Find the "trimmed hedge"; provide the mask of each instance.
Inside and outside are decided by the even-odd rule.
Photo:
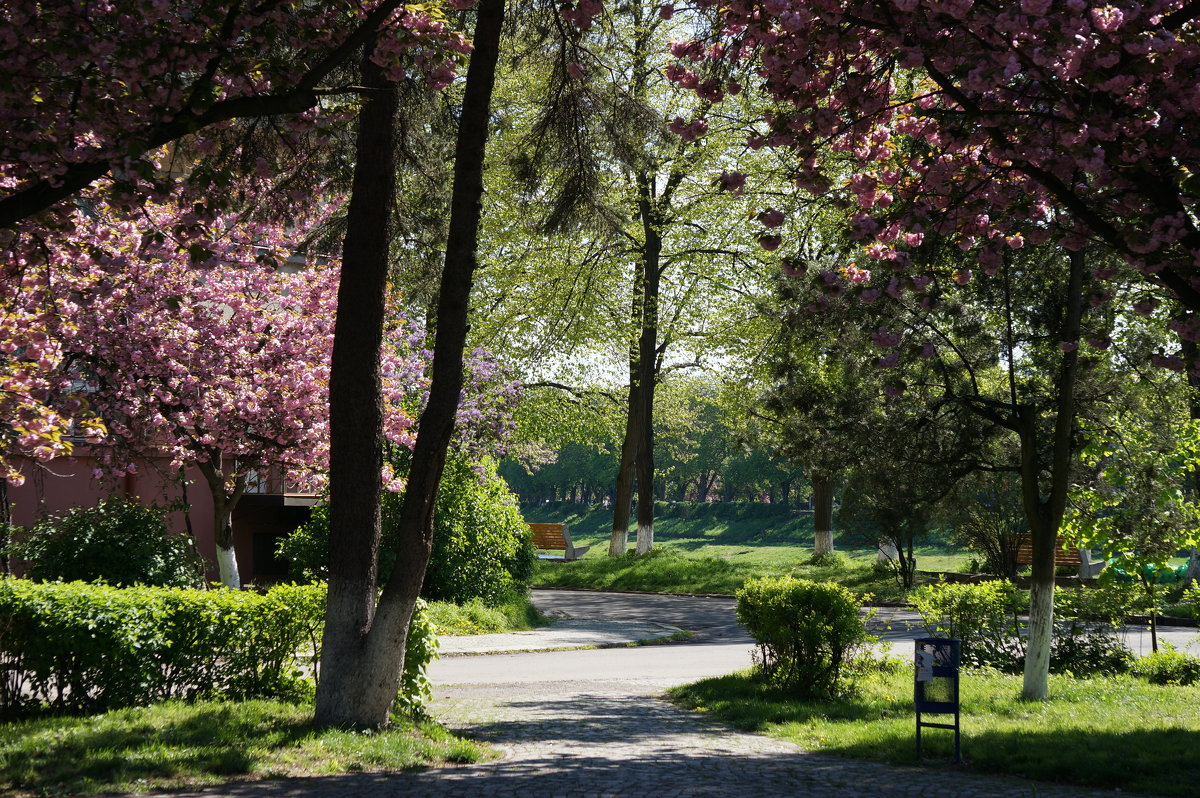
[[[325,585],[277,585],[264,594],[227,590],[205,591],[156,587],[123,588],[82,583],[39,583],[12,578],[0,580],[0,713],[11,716],[45,709],[58,712],[86,713],[171,699],[284,697],[299,700],[312,696],[313,680],[307,673],[318,659],[324,615]],[[422,604],[415,616],[399,709],[416,711],[429,693],[424,671],[436,650],[436,640],[425,626]]]
[[[820,583],[788,577],[753,579],[736,593],[738,618],[759,645],[758,663],[761,674],[786,689],[803,697],[831,697],[847,690],[846,670],[863,647],[876,639],[869,635],[859,614],[860,601],[845,588],[833,582]]]

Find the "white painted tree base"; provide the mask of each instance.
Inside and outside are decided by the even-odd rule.
[[[637,529],[637,554],[647,554],[653,549],[654,541],[654,530],[653,526],[645,526],[639,525]]]
[[[221,584],[226,587],[234,589],[240,589],[241,585],[236,553],[233,547],[224,548],[219,545],[216,548],[216,556]]]
[[[1052,581],[1047,585],[1035,583],[1031,586],[1029,624],[1026,642],[1026,656],[1023,679],[1022,697],[1028,700],[1044,700],[1048,695],[1048,678],[1053,629],[1054,597],[1054,585]]]

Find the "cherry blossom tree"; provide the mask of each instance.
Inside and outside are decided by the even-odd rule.
[[[1200,310],[1199,141],[1192,135],[1200,108],[1200,4],[1183,0],[1088,2],[1081,0],[1024,0],[1003,4],[978,0],[737,0],[722,8],[722,40],[708,49],[699,41],[676,44],[675,54],[690,61],[755,59],[765,88],[776,101],[748,146],[789,149],[798,186],[812,190],[841,192],[858,209],[853,229],[881,265],[904,271],[910,263],[909,251],[929,232],[952,238],[984,270],[995,271],[1004,248],[1054,239],[1075,250],[1089,238],[1126,257],[1148,280],[1166,287],[1191,311]],[[1190,341],[1200,334],[1200,322],[1190,321],[1180,332]],[[675,79],[686,81],[695,71],[680,69]]]
[[[0,420],[0,475],[14,483],[23,479],[14,456],[44,461],[70,453],[74,434],[96,441],[105,431],[82,395],[62,399],[73,385],[61,369],[61,347],[44,336],[54,324],[64,331],[71,322],[60,314],[60,282],[48,255],[58,238],[75,234],[78,206],[100,202],[120,211],[135,212],[144,198],[186,200],[193,210],[185,226],[250,204],[284,219],[311,205],[331,133],[347,119],[347,105],[359,94],[352,67],[367,39],[379,38],[373,56],[392,78],[413,77],[436,90],[453,80],[456,61],[470,46],[430,8],[406,6],[397,0],[337,0],[328,3],[113,0],[91,3],[43,0],[0,6],[0,121],[6,133],[0,149]]]
[[[352,67],[364,42],[378,35],[375,57],[395,76],[425,74],[436,89],[454,78],[454,58],[468,48],[462,35],[431,15],[433,9],[406,5],[398,0],[336,0],[314,3],[285,0],[251,4],[210,0],[105,0],[83,4],[71,0],[42,0],[5,5],[0,11],[0,59],[6,65],[0,87],[0,122],[7,133],[0,149],[0,229],[9,228],[68,199],[106,174],[131,196],[168,185],[177,173],[158,170],[157,149],[193,133],[236,120],[269,117],[286,130],[307,130],[324,115],[322,98],[353,96]]]
[[[147,206],[137,219],[112,214],[104,207],[82,215],[74,235],[56,238],[53,256],[57,274],[71,285],[71,300],[61,303],[59,320],[48,336],[62,349],[66,369],[88,385],[88,406],[108,424],[108,436],[97,449],[103,467],[116,473],[137,468],[137,461],[150,455],[169,454],[173,467],[195,466],[203,476],[213,498],[216,553],[222,584],[240,586],[230,518],[253,473],[272,468],[284,469],[288,483],[313,491],[325,482],[328,459],[328,376],[339,268],[335,265],[297,262],[296,246],[307,226],[300,219],[292,230],[246,222],[232,215],[196,226],[186,242],[176,237],[182,216],[174,206]],[[390,440],[411,447],[413,419],[404,407],[418,404],[425,361],[420,342],[398,311],[392,310],[384,354],[385,432]],[[196,264],[190,256],[200,250],[208,255]]]

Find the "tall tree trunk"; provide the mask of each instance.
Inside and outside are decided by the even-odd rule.
[[[641,426],[638,422],[638,416],[641,408],[640,389],[636,381],[636,370],[631,366],[631,378],[627,408],[625,433],[621,448],[613,501],[613,520],[608,554],[611,558],[625,555],[628,547],[630,509],[632,501]]]
[[[331,386],[331,421],[341,419],[332,429],[331,470],[331,549],[329,591],[323,647],[322,677],[317,690],[315,721],[324,724],[376,727],[386,724],[402,673],[408,628],[431,552],[433,507],[455,421],[463,379],[462,360],[468,326],[468,302],[474,275],[483,186],[482,175],[495,72],[504,17],[504,0],[480,0],[456,146],[448,241],[438,301],[430,396],[418,422],[418,435],[399,518],[396,566],[376,606],[375,601],[379,528],[380,469],[382,464],[381,416],[371,417],[372,429],[356,431],[364,423],[351,412],[356,401],[371,404],[373,413],[380,409],[378,367],[388,248],[388,226],[395,182],[395,93],[379,70],[364,59],[364,75],[375,90],[362,110],[349,230],[344,255],[361,259],[349,275],[343,270],[338,319]],[[356,302],[366,302],[372,318],[349,320],[365,314]],[[338,359],[337,334],[344,330],[342,359]],[[358,496],[370,505],[346,504]],[[355,235],[356,219],[367,227]],[[365,365],[370,374],[353,373]]]
[[[220,582],[225,588],[238,589],[242,586],[233,535],[232,514],[245,490],[246,480],[244,476],[236,479],[232,493],[227,492],[220,458],[218,454],[209,462],[201,462],[197,465],[209,488],[213,504],[213,523],[215,550]]]
[[[637,552],[642,555],[652,550],[654,539],[654,400],[659,368],[658,333],[662,242],[657,208],[655,202],[655,183],[652,175],[643,173],[638,176],[639,200],[638,204],[643,230],[643,243],[640,264],[643,276],[642,314],[638,348],[639,396],[641,406],[638,421],[641,426],[637,466],[639,499],[638,506]]]
[[[814,520],[814,539],[813,558],[820,558],[834,552],[833,529],[833,480],[831,475],[818,472],[811,475],[810,480],[813,488]]]
[[[1078,351],[1064,352],[1054,386],[1057,394],[1050,460],[1045,469],[1038,454],[1037,411],[1032,405],[1018,408],[1018,418],[1021,452],[1020,470],[1023,506],[1030,526],[1032,554],[1029,624],[1023,680],[1022,697],[1028,700],[1041,700],[1047,698],[1050,655],[1053,634],[1055,550],[1059,531],[1065,511],[1070,479],[1070,468],[1074,452],[1072,442],[1076,413],[1075,389],[1078,369]],[[1071,253],[1066,313],[1060,340],[1074,342],[1079,340],[1083,300],[1083,279],[1087,256],[1082,251]],[[1041,476],[1044,469],[1049,471],[1049,486],[1044,499],[1041,490]]]
[[[640,417],[643,410],[640,360],[641,340],[640,336],[629,344],[629,385],[627,401],[625,430],[619,455],[619,460],[614,489],[613,520],[608,553],[610,557],[624,556],[628,548],[630,513],[641,442],[640,437],[644,429]],[[639,328],[643,314],[644,272],[638,270],[630,307],[630,322]]]
[[[328,593],[320,681],[317,688],[315,718],[321,724],[376,726],[385,722],[392,695],[380,714],[374,694],[385,689],[393,674],[380,670],[365,674],[369,654],[367,637],[375,621],[378,549],[380,538],[381,467],[383,462],[380,351],[382,342],[396,167],[394,131],[398,106],[396,88],[370,60],[370,46],[362,61],[363,82],[367,88],[358,119],[355,168],[344,243],[330,382],[330,541]]]

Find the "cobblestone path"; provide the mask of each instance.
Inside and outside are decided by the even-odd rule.
[[[536,698],[500,695],[489,685],[439,690],[435,713],[453,727],[500,748],[505,758],[488,763],[407,773],[363,774],[229,785],[175,796],[250,798],[456,798],[479,796],[499,798],[674,798],[679,797],[778,798],[785,795],[830,798],[1111,798],[1115,793],[1072,789],[1025,781],[968,775],[950,765],[921,768],[901,768],[805,753],[793,745],[767,737],[737,732],[656,698],[603,683],[587,683]]]

